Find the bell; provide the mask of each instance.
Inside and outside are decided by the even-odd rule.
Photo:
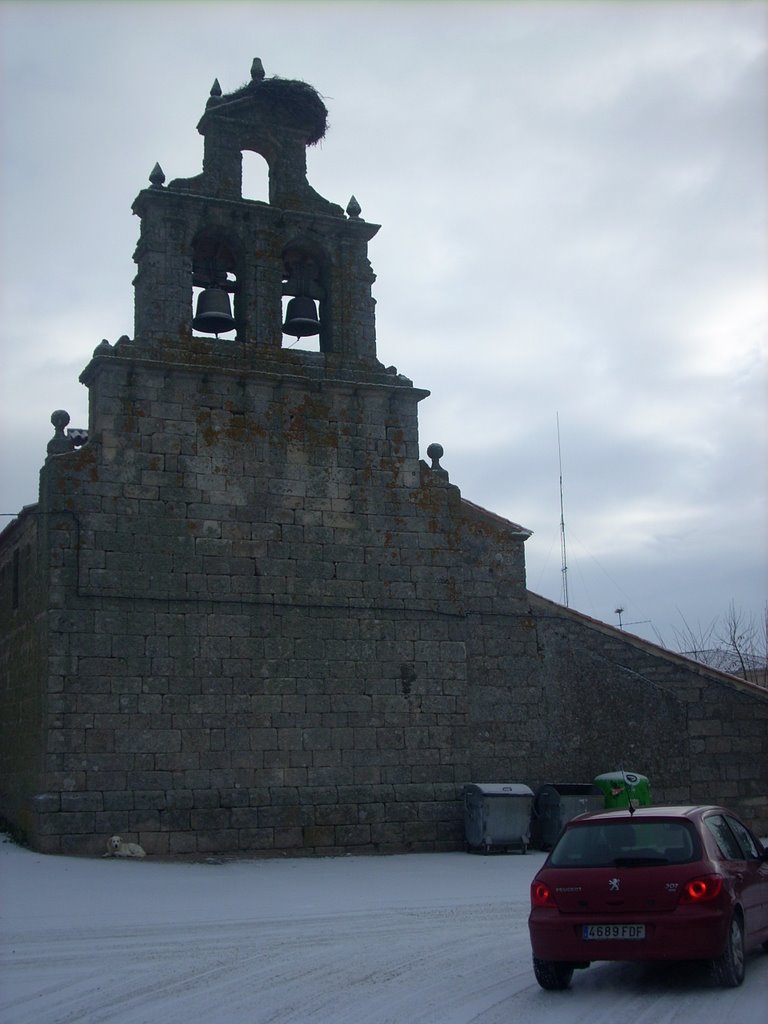
[[[318,317],[314,299],[306,297],[291,298],[287,305],[285,322],[282,329],[283,333],[297,337],[313,336],[319,333],[321,325]]]
[[[235,329],[235,322],[232,315],[229,296],[226,291],[216,288],[205,288],[198,297],[196,314],[192,321],[192,326],[201,333],[218,335],[222,333],[227,333]]]

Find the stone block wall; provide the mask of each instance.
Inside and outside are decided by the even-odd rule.
[[[47,669],[46,648],[46,592],[44,564],[44,547],[41,551],[40,523],[34,509],[26,509],[4,532],[0,549],[0,813],[18,834],[28,833],[34,826],[35,805],[33,796],[41,791],[44,750],[44,681]]]
[[[655,803],[724,803],[741,812],[761,835],[768,835],[768,691],[760,686],[723,674],[532,595],[531,608],[537,623],[546,691],[541,716],[559,739],[547,749],[548,771],[579,773],[588,781],[599,773],[621,767],[648,775]]]
[[[49,811],[61,793],[60,813],[49,817],[43,847],[52,851],[92,852],[94,835],[128,832],[154,853],[226,850],[316,849],[334,853],[351,846],[381,849],[429,848],[457,840],[456,784],[468,776],[467,754],[458,755],[467,714],[458,695],[464,646],[395,615],[343,614],[334,609],[310,613],[287,609],[276,615],[270,608],[258,613],[109,611],[78,617],[81,631],[68,630],[69,670],[61,681],[62,728],[48,734]],[[91,637],[114,629],[103,655],[94,654]],[[152,675],[153,654],[160,647],[167,672]]]
[[[84,375],[92,391],[89,442],[81,449],[49,458],[41,476],[40,505],[3,538],[2,555],[12,565],[14,545],[36,550],[35,602],[8,611],[2,682],[10,784],[3,792],[3,811],[44,852],[99,854],[113,832],[138,841],[152,854],[375,852],[454,849],[463,846],[462,788],[467,782],[583,782],[618,766],[648,774],[656,801],[728,802],[768,833],[768,695],[533,595],[526,590],[523,545],[528,532],[463,500],[441,469],[419,462],[416,405],[424,393],[378,366],[358,367],[353,381],[327,355],[287,352],[272,360],[202,342],[179,358],[153,359],[124,343],[97,356]]]
[[[469,776],[466,614],[513,604],[524,596],[523,530],[462,503],[457,489],[419,463],[415,406],[424,393],[377,367],[360,370],[354,382],[326,376],[332,360],[309,353],[281,355],[281,375],[249,352],[235,369],[215,363],[221,350],[209,342],[206,367],[102,352],[86,371],[92,398],[88,445],[49,459],[42,476],[40,513],[49,525],[50,591],[46,692],[44,814],[38,817],[34,842],[50,852],[93,852],[112,831],[126,832],[156,853],[250,850],[433,849],[454,846],[461,838],[460,789]]]

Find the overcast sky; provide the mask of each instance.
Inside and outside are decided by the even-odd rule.
[[[329,109],[329,133],[309,154],[309,182],[325,197],[344,206],[354,192],[365,219],[383,225],[371,244],[379,358],[433,393],[420,406],[420,450],[437,440],[446,449],[442,464],[465,497],[534,531],[527,545],[529,587],[562,601],[557,420],[559,416],[570,607],[615,625],[619,606],[630,631],[673,645],[684,620],[703,629],[733,602],[746,613],[760,617],[768,593],[766,366],[768,310],[768,6],[762,2],[464,2],[18,3],[0,0],[0,215],[0,322],[2,326],[2,513],[37,501],[37,477],[57,407],[69,410],[73,426],[87,426],[87,392],[77,379],[98,341],[133,333],[133,251],[140,228],[129,207],[158,160],[169,179],[199,172],[203,142],[195,129],[215,77],[226,94],[247,81],[253,56],[261,57],[267,74],[302,79],[319,89]],[[255,155],[245,174],[249,198],[266,198],[266,168]]]

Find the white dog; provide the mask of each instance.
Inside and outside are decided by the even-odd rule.
[[[129,843],[123,842],[122,838],[118,835],[113,835],[107,842],[107,852],[104,856],[135,858],[142,858],[146,856],[144,849],[138,843]]]

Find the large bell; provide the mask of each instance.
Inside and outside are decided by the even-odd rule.
[[[229,295],[226,291],[218,288],[205,288],[198,297],[196,314],[192,321],[192,326],[201,333],[218,335],[222,333],[227,333],[235,329],[235,323],[231,310]]]
[[[317,313],[315,302],[311,297],[295,297],[290,300],[287,305],[285,322],[282,329],[285,334],[297,337],[304,337],[318,334],[321,326]]]

